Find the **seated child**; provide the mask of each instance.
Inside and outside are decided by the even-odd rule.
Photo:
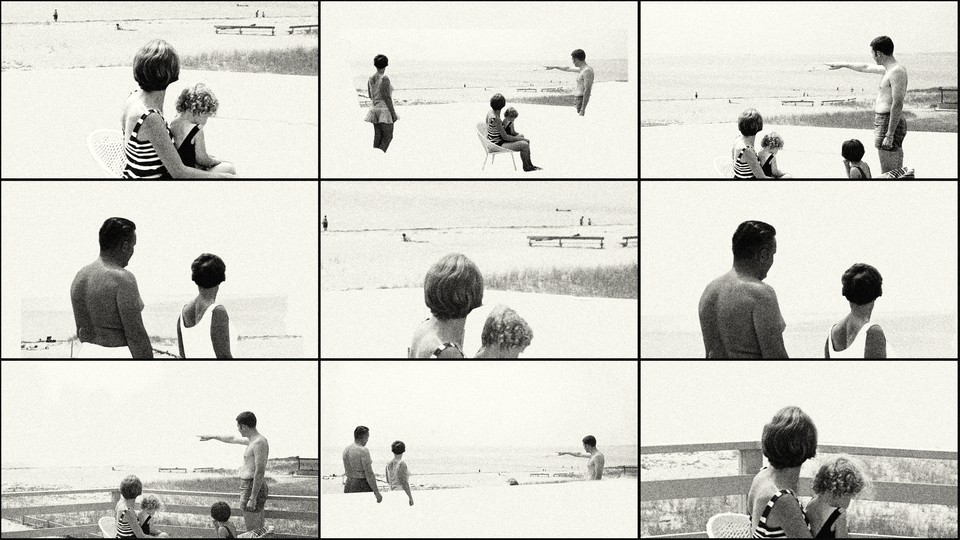
[[[161,508],[161,503],[158,497],[152,494],[142,496],[141,505],[141,510],[138,514],[138,519],[141,528],[144,534],[153,537],[170,537],[167,533],[156,530],[151,530],[151,526],[150,522],[152,518]]]
[[[276,527],[272,526],[262,527],[253,531],[249,531],[237,536],[235,526],[229,521],[231,516],[231,510],[229,506],[226,502],[221,501],[211,505],[211,516],[214,521],[215,530],[217,538],[257,538],[265,536],[273,532]]]
[[[839,456],[825,462],[816,473],[813,484],[814,496],[806,506],[805,512],[811,531],[815,538],[826,538],[849,537],[847,529],[846,511],[852,499],[866,487],[869,483],[863,466],[848,456]]]
[[[864,147],[860,141],[856,139],[851,139],[843,143],[841,153],[844,159],[844,163],[847,173],[847,177],[852,179],[867,178],[872,178],[872,176],[869,165],[861,160],[865,152]]]
[[[509,307],[498,305],[491,312],[485,322],[481,335],[482,347],[474,358],[516,358],[532,343],[533,333],[528,323]]]
[[[772,178],[793,178],[788,174],[780,171],[775,157],[778,151],[783,148],[784,144],[783,140],[777,132],[771,132],[763,137],[761,143],[762,149],[758,152],[757,157],[763,171],[766,176]]]
[[[504,111],[503,127],[508,134],[530,142],[522,133],[517,133],[515,126],[515,121],[518,117],[518,112],[512,107],[507,107]]]
[[[214,172],[236,174],[236,170],[231,163],[219,160],[214,156],[208,155],[206,151],[204,133],[202,129],[210,117],[216,114],[219,103],[212,91],[203,84],[199,83],[191,87],[185,88],[177,99],[176,106],[178,114],[169,124],[170,130],[174,137],[174,143],[184,165],[198,169]]]

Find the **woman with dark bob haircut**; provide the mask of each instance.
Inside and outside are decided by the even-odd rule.
[[[235,336],[230,327],[230,321],[225,307],[216,302],[219,286],[225,279],[225,264],[221,258],[213,254],[205,253],[195,259],[191,265],[192,279],[197,285],[199,292],[198,296],[183,307],[177,325],[178,340],[181,358],[232,358],[231,345],[231,336]]]
[[[442,258],[429,269],[424,280],[424,299],[433,316],[427,319],[416,329],[408,354],[409,358],[463,358],[463,346],[466,317],[473,310],[482,305],[484,287],[482,274],[474,263],[463,254],[451,253]]]
[[[731,156],[733,163],[734,178],[761,179],[768,178],[764,173],[754,148],[756,135],[763,129],[763,119],[760,113],[754,108],[748,108],[742,112],[738,120],[738,128],[741,134],[735,141],[732,150]]]
[[[395,110],[392,97],[394,90],[389,78],[384,72],[388,64],[388,59],[385,55],[379,54],[374,59],[374,65],[377,70],[375,74],[369,77],[367,85],[368,95],[371,101],[371,107],[364,120],[374,125],[374,134],[373,147],[386,152],[393,138],[394,124],[399,118]]]
[[[800,468],[803,463],[816,455],[817,443],[817,429],[811,418],[797,406],[787,406],[778,411],[770,422],[764,426],[761,441],[763,454],[771,465],[759,471],[753,481],[748,496],[748,508],[751,514],[753,537],[812,538],[796,494],[798,487]]]
[[[825,345],[825,358],[887,358],[889,353],[885,335],[882,328],[876,323],[870,321],[876,298],[882,296],[882,278],[876,267],[859,262],[846,270],[842,276],[842,295],[848,300],[850,312],[830,329]]]

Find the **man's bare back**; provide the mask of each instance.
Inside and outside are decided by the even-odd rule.
[[[706,351],[708,358],[757,358],[772,357],[787,357],[783,347],[782,334],[785,326],[773,288],[756,279],[739,275],[734,269],[712,281],[706,288],[699,303],[699,314]],[[765,348],[760,341],[760,334],[765,335]]]
[[[239,478],[244,479],[254,479],[256,472],[256,459],[255,452],[262,452],[262,459],[265,464],[268,459],[269,451],[269,444],[266,438],[261,435],[249,441],[243,455],[243,465],[239,471]]]
[[[105,347],[120,347],[128,345],[127,331],[141,331],[146,338],[140,314],[144,306],[138,290],[136,280],[132,273],[118,266],[107,264],[101,258],[79,270],[71,286],[71,297],[79,341],[92,343]]]

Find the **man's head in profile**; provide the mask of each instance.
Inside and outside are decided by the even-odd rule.
[[[740,272],[745,271],[754,275],[761,280],[765,278],[774,261],[774,256],[777,250],[776,231],[774,227],[761,221],[745,221],[739,225],[732,238],[732,248],[734,256],[734,266]]]
[[[99,232],[99,241],[101,254],[106,254],[113,258],[122,267],[126,267],[133,254],[136,243],[136,225],[128,219],[117,217],[111,217],[104,222]]]

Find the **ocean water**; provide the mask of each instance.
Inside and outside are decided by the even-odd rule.
[[[809,71],[815,67],[822,70],[826,61],[873,63],[869,55],[777,54],[751,53],[747,55],[652,55],[640,53],[640,85],[641,101],[669,99],[693,99],[695,91],[701,99],[747,97],[773,97],[798,96],[805,92],[816,95],[858,96],[875,94],[880,81],[879,76],[854,72],[847,69],[828,71]],[[957,87],[958,57],[955,53],[897,53],[896,58],[909,71],[909,90],[945,86]],[[744,66],[749,66],[750,84],[744,84]]]
[[[148,20],[171,19],[232,18],[254,18],[257,10],[263,10],[270,18],[279,17],[318,15],[318,2],[270,2],[265,5],[253,1],[222,1],[181,2],[176,4],[161,2],[99,2],[65,1],[53,3],[35,1],[31,2],[3,2],[1,19],[3,24],[21,23],[53,23],[52,16],[55,9],[58,13],[58,23],[78,22],[100,20]]]

